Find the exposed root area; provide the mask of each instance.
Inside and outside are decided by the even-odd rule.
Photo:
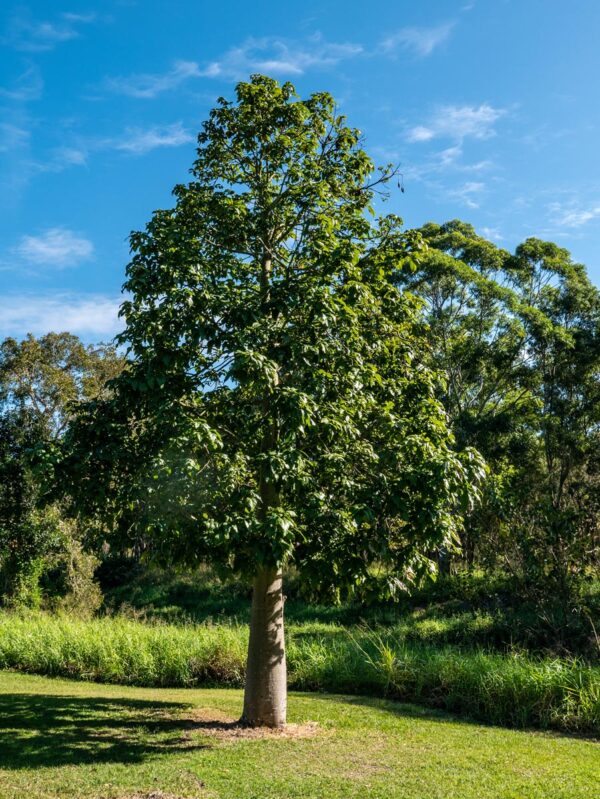
[[[215,713],[214,709],[198,709],[190,719],[191,723],[190,729],[211,737],[223,740],[279,738],[286,739],[301,739],[314,737],[321,731],[317,722],[307,722],[300,724],[288,724],[281,728],[257,727],[251,727],[241,724],[239,720]]]
[[[120,799],[186,799],[183,797],[168,793],[158,790],[153,790],[149,792],[138,793],[125,795],[118,798]]]

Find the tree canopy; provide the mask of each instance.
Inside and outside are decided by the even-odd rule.
[[[291,560],[317,579],[349,584],[368,578],[370,562],[387,559],[397,570],[429,568],[425,555],[439,542],[453,537],[459,505],[468,501],[466,467],[455,457],[443,409],[434,397],[436,376],[421,357],[424,341],[415,300],[392,287],[391,270],[408,269],[419,239],[402,231],[394,216],[373,222],[366,214],[372,200],[373,165],[359,145],[359,133],[346,125],[326,93],[297,101],[292,86],[257,77],[237,88],[237,104],[221,100],[202,130],[192,183],[175,187],[176,207],[155,213],[145,232],[131,234],[132,256],[125,287],[133,296],[122,308],[127,327],[120,341],[130,346],[131,368],[113,385],[114,397],[91,404],[68,436],[71,463],[93,476],[94,485],[82,481],[81,502],[104,513],[108,502],[116,515],[134,503],[138,522],[173,556],[189,559],[213,558],[242,572]],[[390,173],[384,170],[376,181],[385,181]]]

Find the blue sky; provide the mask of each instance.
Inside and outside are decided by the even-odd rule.
[[[430,0],[418,3],[403,0],[271,2],[206,2],[199,0],[112,0],[63,3],[53,0],[16,4],[3,0],[0,17],[0,336],[68,329],[90,341],[107,340],[117,329],[116,313],[128,255],[127,233],[144,226],[153,209],[170,205],[171,186],[186,179],[199,126],[219,95],[231,97],[235,83],[256,71],[294,82],[300,94],[330,90],[350,122],[364,131],[366,148],[378,163],[401,162],[406,191],[394,193],[386,208],[401,214],[408,226],[457,218],[472,222],[482,234],[509,248],[531,235],[558,241],[588,266],[593,280],[600,285],[600,165],[598,155],[600,116],[600,2],[593,0]]]

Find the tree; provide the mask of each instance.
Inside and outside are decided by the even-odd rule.
[[[123,368],[123,359],[112,346],[87,347],[75,336],[69,333],[50,333],[39,338],[30,335],[21,341],[7,337],[0,345],[0,595],[4,601],[38,603],[41,599],[39,579],[48,567],[63,555],[71,562],[75,553],[81,562],[86,558],[80,553],[79,534],[62,521],[59,507],[42,506],[39,481],[31,465],[31,453],[60,438],[78,401],[104,395],[107,379],[115,376]]]
[[[600,415],[600,292],[591,284],[583,266],[572,261],[569,252],[555,244],[531,238],[519,245],[507,267],[516,291],[527,310],[525,324],[530,332],[528,349],[535,376],[534,393],[537,402],[538,462],[525,482],[531,491],[515,517],[515,531],[521,541],[526,572],[537,587],[562,599],[565,608],[573,598],[573,586],[600,564],[600,518],[597,498]]]
[[[4,406],[20,412],[29,411],[39,420],[50,437],[59,437],[66,427],[70,414],[70,407],[76,402],[100,396],[106,389],[107,382],[118,374],[125,362],[112,345],[85,346],[78,337],[68,332],[56,333],[52,332],[37,338],[30,334],[21,342],[9,337],[0,344],[0,394]]]
[[[429,248],[422,254],[416,271],[400,270],[395,279],[398,285],[415,293],[424,299],[432,366],[446,377],[439,396],[447,411],[459,448],[473,446],[483,455],[491,470],[483,490],[484,501],[478,504],[466,521],[462,537],[462,553],[470,567],[474,563],[476,548],[493,538],[502,513],[499,503],[500,496],[505,493],[512,463],[526,461],[532,448],[528,433],[536,404],[533,388],[537,379],[531,356],[531,331],[525,322],[531,315],[531,309],[514,290],[514,280],[508,268],[511,254],[477,234],[471,225],[455,220],[442,225],[430,223],[419,229]],[[442,564],[447,570],[450,564],[449,553],[443,552]],[[498,554],[498,541],[488,548],[495,558]]]
[[[430,223],[419,230],[430,248],[421,257],[416,271],[399,271],[395,282],[424,298],[432,363],[447,379],[440,395],[452,424],[458,447],[471,445],[484,455],[490,470],[481,501],[466,520],[463,535],[463,553],[469,567],[477,560],[489,570],[500,565],[547,597],[570,594],[569,586],[598,563],[598,428],[600,409],[597,378],[600,365],[600,300],[582,265],[573,263],[568,252],[552,243],[531,238],[520,244],[512,254],[477,235],[472,226],[457,220],[441,225]]]
[[[37,603],[38,579],[45,557],[59,546],[59,537],[50,517],[37,509],[38,488],[28,463],[27,452],[44,440],[44,432],[39,422],[29,414],[6,413],[0,414],[0,595],[3,599],[31,604]]]
[[[118,535],[142,528],[156,555],[190,564],[207,559],[254,581],[243,719],[246,724],[284,725],[287,714],[282,580],[284,566],[294,564],[310,584],[326,583],[348,593],[370,582],[373,563],[388,566],[390,590],[433,569],[426,553],[442,541],[451,547],[462,512],[472,497],[468,486],[481,475],[481,463],[472,451],[461,461],[455,455],[443,408],[434,397],[436,377],[419,356],[424,344],[417,302],[391,285],[392,270],[408,264],[420,238],[400,230],[400,220],[390,216],[374,224],[367,215],[374,192],[394,174],[390,168],[373,177],[373,164],[359,146],[359,134],[337,115],[332,98],[322,92],[300,101],[291,85],[254,75],[249,83],[238,84],[236,103],[221,99],[203,127],[190,184],[175,187],[176,207],[155,212],[145,231],[131,234],[132,258],[125,287],[132,297],[122,306],[131,361],[127,370],[111,384],[112,397],[87,404],[68,430],[59,470],[78,511],[110,521]]]

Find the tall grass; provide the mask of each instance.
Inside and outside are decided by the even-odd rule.
[[[385,632],[356,628],[350,632],[339,626],[323,624],[290,626],[288,633],[289,687],[304,690],[384,696],[427,705],[495,724],[586,732],[600,736],[600,670],[575,659],[546,659],[516,654],[496,654],[411,641],[393,629]],[[150,625],[118,617],[83,621],[40,614],[28,617],[8,613],[0,614],[0,667],[49,675],[145,686],[242,686],[247,640],[247,627],[233,624],[203,625]]]

